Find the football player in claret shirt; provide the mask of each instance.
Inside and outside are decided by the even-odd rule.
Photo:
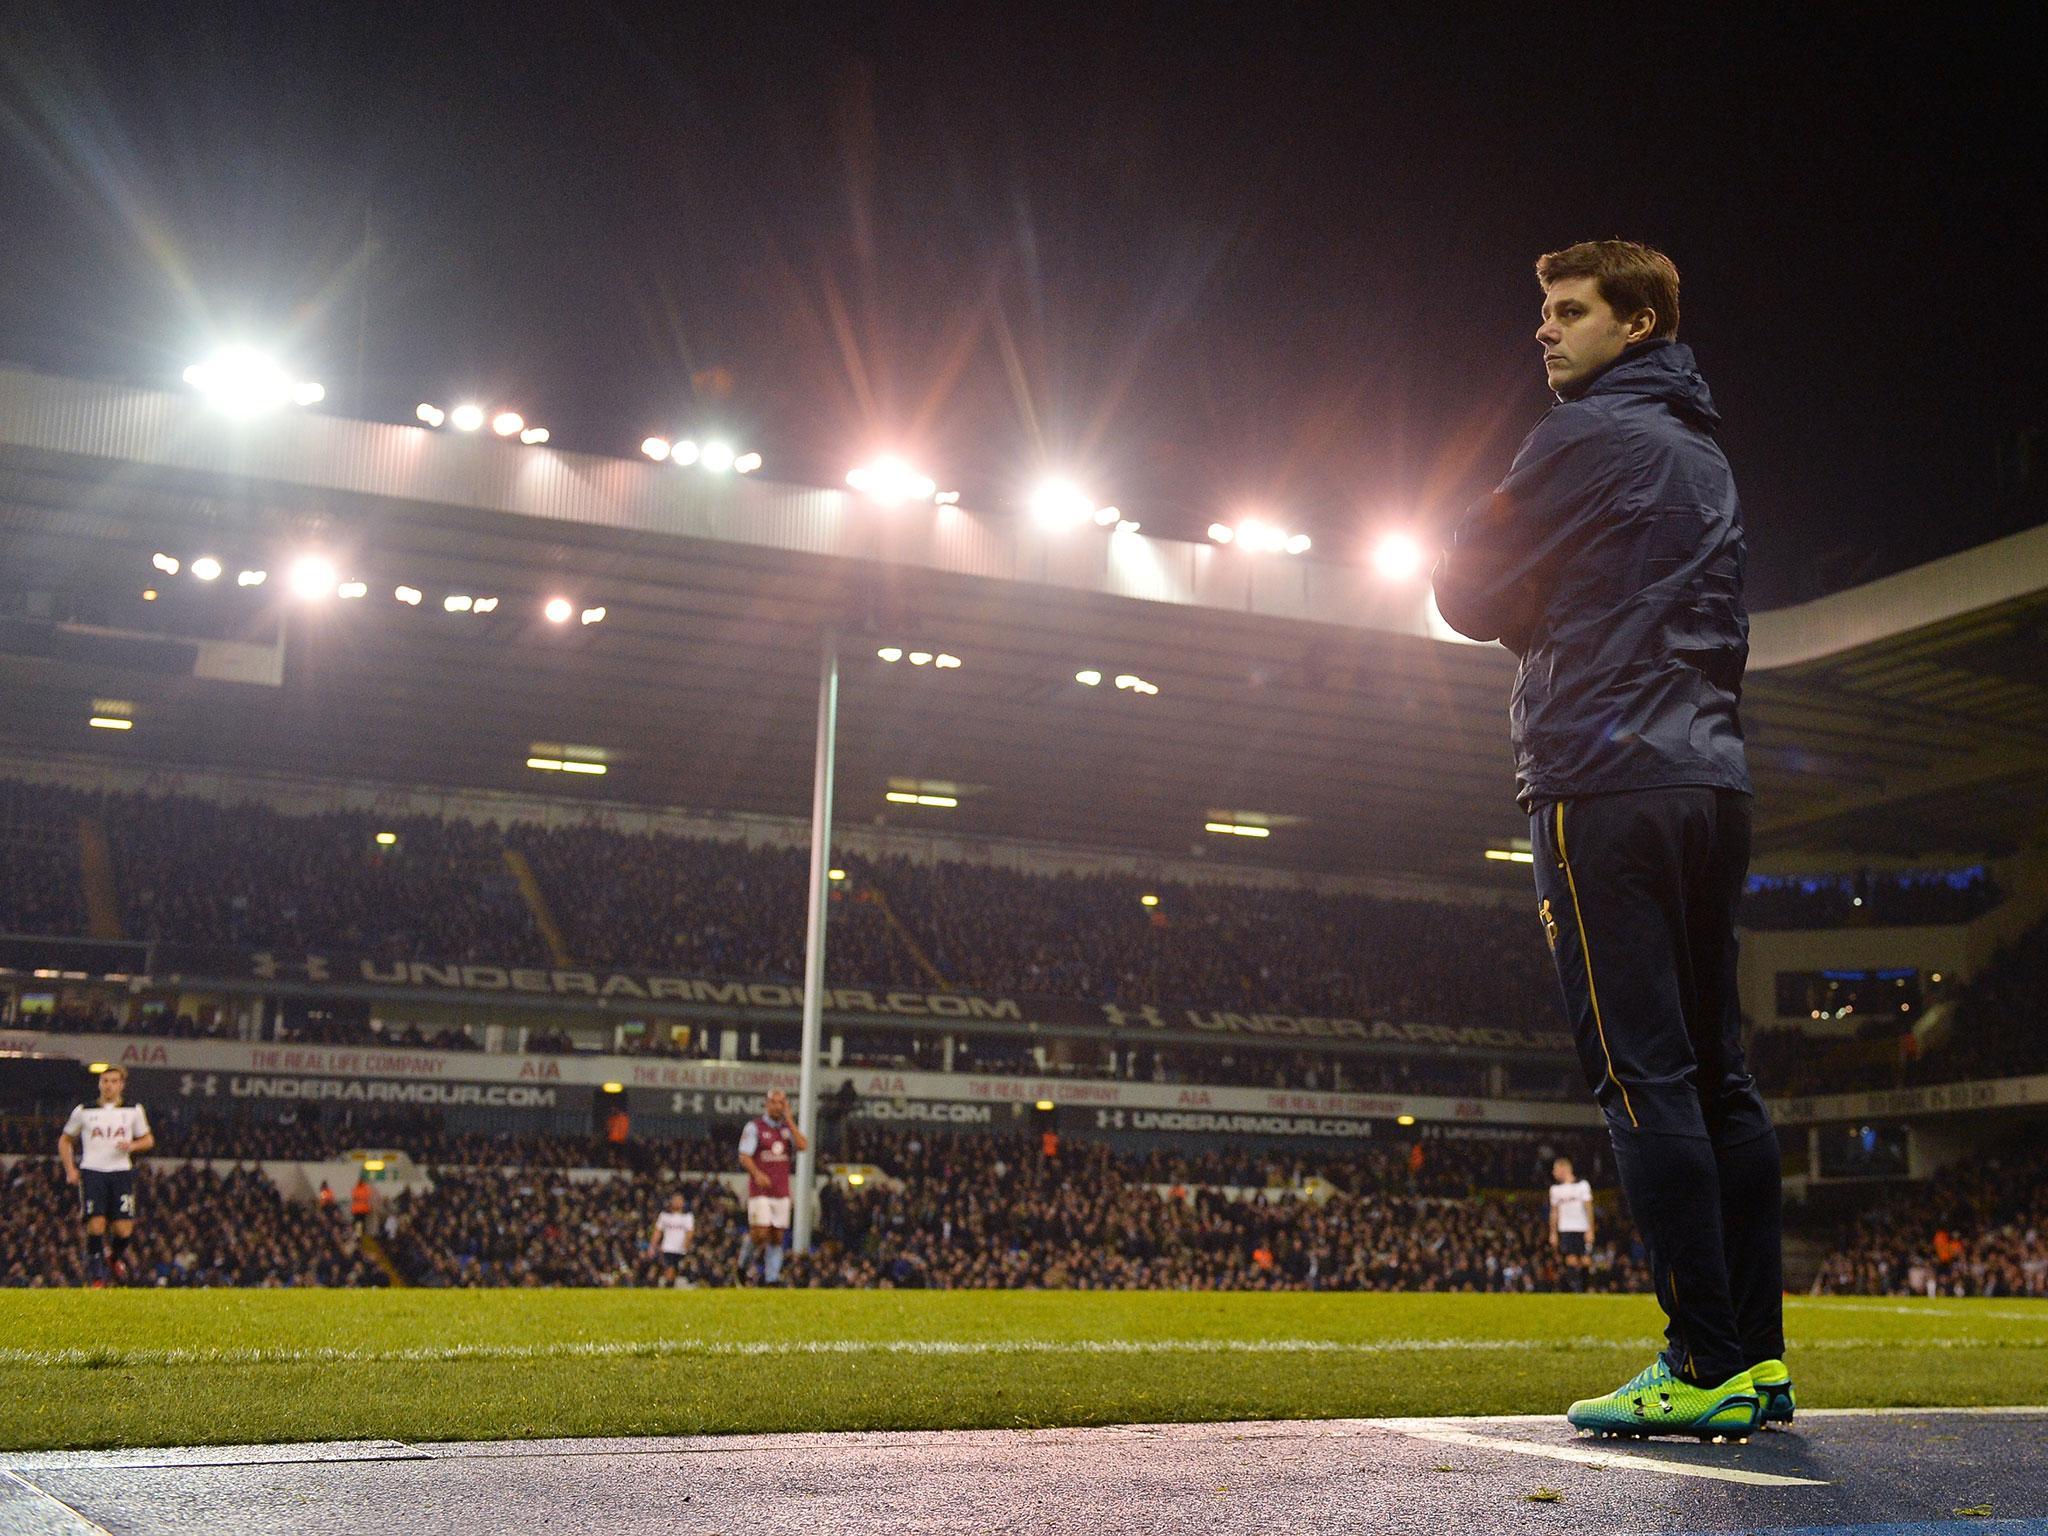
[[[791,1122],[787,1096],[779,1089],[767,1094],[764,1114],[748,1122],[739,1141],[739,1159],[749,1178],[747,1209],[749,1232],[741,1251],[741,1276],[748,1274],[755,1252],[761,1254],[761,1276],[763,1284],[779,1284],[784,1254],[783,1242],[791,1221],[791,1179],[793,1155],[809,1147],[806,1135]]]
[[[58,1150],[67,1183],[81,1187],[88,1275],[94,1285],[104,1285],[110,1273],[117,1282],[128,1279],[126,1253],[133,1233],[136,1208],[132,1156],[155,1146],[143,1107],[124,1104],[125,1070],[111,1065],[99,1075],[97,1105],[76,1105],[59,1136]],[[111,1266],[106,1253],[111,1243]]]

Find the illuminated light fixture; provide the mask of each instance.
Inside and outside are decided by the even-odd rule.
[[[1097,669],[1082,669],[1075,674],[1075,680],[1085,686],[1092,687],[1100,686],[1103,674]]]
[[[600,776],[605,775],[608,771],[607,764],[564,759],[561,766],[563,772]]]
[[[601,622],[605,619],[607,611],[604,606],[596,606],[582,610],[580,617],[580,624],[587,626]]]
[[[608,1081],[602,1084],[602,1091],[609,1095],[615,1095],[623,1093],[624,1087],[622,1083],[617,1081]]]
[[[1117,523],[1114,532],[1123,535],[1135,534],[1140,531],[1141,524],[1135,520],[1123,519]]]
[[[742,474],[749,474],[762,468],[762,456],[756,452],[749,452],[740,455],[733,460],[732,467],[735,472]]]
[[[454,408],[448,418],[451,425],[462,432],[474,432],[484,425],[485,413],[482,407],[473,403],[464,403]]]
[[[1050,479],[1037,486],[1031,493],[1029,506],[1033,519],[1042,527],[1057,530],[1085,523],[1094,514],[1096,507],[1092,499],[1073,482],[1065,479]]]
[[[885,456],[847,473],[847,484],[883,505],[898,505],[904,502],[931,500],[936,494],[936,483],[895,456]]]
[[[675,443],[671,449],[670,456],[671,461],[680,466],[688,466],[697,463],[700,457],[700,448],[693,440],[685,439]]]
[[[1122,520],[1122,516],[1118,508],[1112,506],[1097,508],[1093,514],[1093,520],[1098,526],[1107,527],[1118,525]]]
[[[210,556],[201,556],[191,562],[190,573],[199,580],[210,582],[217,579],[222,573],[222,566],[220,561]]]
[[[724,473],[733,467],[735,460],[734,450],[727,444],[716,440],[703,445],[699,461],[705,470],[715,473]]]
[[[561,759],[530,756],[526,761],[526,765],[529,769],[541,771],[559,772],[563,771],[563,763]]]
[[[573,613],[573,606],[566,598],[556,597],[546,603],[543,610],[545,618],[550,622],[557,624],[566,623]]]
[[[1232,543],[1235,537],[1235,532],[1229,526],[1219,522],[1213,522],[1209,526],[1207,532],[1209,538],[1216,543],[1226,545]]]
[[[132,729],[133,721],[129,719],[105,715],[92,715],[87,722],[91,728],[124,731]]]
[[[147,602],[153,602],[157,600],[159,595],[157,590],[153,588],[145,588],[142,593],[142,599]]]
[[[1282,528],[1260,517],[1250,516],[1240,520],[1234,528],[1220,523],[1212,523],[1208,531],[1211,539],[1220,544],[1234,545],[1249,552],[1303,554],[1311,547],[1312,541],[1307,534],[1289,534]]]
[[[1374,546],[1371,557],[1373,569],[1380,578],[1390,581],[1405,581],[1414,577],[1422,567],[1425,555],[1418,542],[1405,532],[1391,532],[1382,536]]]
[[[1160,899],[1156,894],[1146,893],[1139,897],[1140,905],[1149,908],[1157,907],[1160,903]]]
[[[1396,1117],[1396,1124],[1403,1127],[1410,1127],[1416,1124],[1416,1117],[1411,1114],[1403,1114]]]
[[[844,881],[847,877],[847,873],[844,869],[838,868],[828,869],[828,879],[834,881]]]
[[[344,600],[365,598],[368,591],[367,584],[359,580],[341,583],[336,590],[337,597]]]
[[[956,669],[962,666],[961,659],[948,653],[938,653],[934,659],[934,664],[937,669]]]
[[[394,596],[397,601],[412,606],[418,606],[423,600],[423,594],[419,589],[409,586],[401,585],[394,589]]]
[[[293,380],[274,360],[252,348],[237,346],[220,349],[204,361],[184,369],[184,380],[200,392],[211,406],[233,416],[248,417],[289,404],[310,405],[324,399],[325,389],[316,382]]]
[[[1489,848],[1484,851],[1484,856],[1488,861],[1507,862],[1521,864],[1533,864],[1534,860],[1533,852],[1526,850]]]
[[[493,432],[500,437],[509,437],[520,433],[525,427],[524,419],[519,413],[507,410],[499,413],[492,418],[491,425]]]
[[[430,403],[422,403],[416,407],[416,418],[428,427],[439,428],[447,422],[447,412]]]
[[[383,1172],[387,1164],[383,1158],[366,1158],[363,1165],[365,1172]]]
[[[475,599],[471,610],[477,614],[486,614],[494,611],[499,604],[499,599],[495,597],[484,597]]]
[[[957,491],[937,492],[933,498],[935,504],[950,506],[958,505],[961,500],[961,493]]]
[[[88,1064],[88,1072],[95,1074],[104,1073],[110,1069],[110,1063],[103,1061],[96,1061]],[[38,970],[37,975],[42,976],[42,972]]]
[[[295,561],[288,574],[288,585],[293,595],[304,600],[319,600],[333,595],[338,584],[338,573],[332,561],[320,556],[308,555]]]
[[[176,558],[164,553],[159,552],[152,555],[151,563],[153,568],[166,575],[176,575],[181,568],[181,564]]]
[[[1114,678],[1115,686],[1120,690],[1128,690],[1142,696],[1156,695],[1159,691],[1157,686],[1133,674],[1124,674]]]
[[[923,666],[931,663],[934,658],[932,653],[922,650],[909,652],[907,658],[913,666]]]
[[[458,594],[452,594],[444,598],[443,605],[444,611],[454,613],[471,611],[474,605],[474,599],[468,595]]]
[[[902,648],[894,646],[886,646],[878,649],[877,654],[878,658],[887,663],[893,663],[901,660],[904,654]]]
[[[1048,1099],[1040,1099],[1035,1102],[1035,1109],[1042,1112],[1052,1111],[1055,1107],[1054,1102]]]
[[[381,831],[375,834],[374,841],[381,846],[391,846],[397,843],[397,835],[392,831]]]
[[[1234,835],[1262,839],[1270,836],[1270,828],[1239,823],[1209,821],[1204,823],[1204,831],[1222,835]]]
[[[651,436],[643,440],[640,448],[642,453],[657,463],[667,460],[671,451],[671,446],[667,440],[657,436]]]
[[[890,803],[938,808],[957,808],[958,797],[893,790],[885,792],[885,800]]]
[[[263,585],[267,579],[267,571],[259,569],[246,569],[239,572],[237,578],[237,586],[244,588],[251,588]]]
[[[864,1173],[857,1171],[847,1173],[847,1183],[853,1187],[860,1187],[864,1185],[866,1177]]]
[[[1308,552],[1312,546],[1312,541],[1310,536],[1306,534],[1295,534],[1287,538],[1284,547],[1286,553],[1297,556]]]
[[[529,426],[520,432],[519,439],[522,444],[530,446],[542,445],[549,441],[550,434],[547,428],[535,426]]]

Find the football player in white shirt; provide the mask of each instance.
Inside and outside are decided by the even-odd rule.
[[[650,1238],[648,1252],[650,1257],[659,1257],[666,1278],[673,1280],[687,1252],[694,1233],[695,1222],[694,1215],[685,1209],[685,1196],[679,1192],[670,1196],[666,1209],[658,1214]]]
[[[122,1104],[126,1071],[111,1065],[99,1075],[97,1105],[76,1105],[59,1136],[58,1151],[66,1182],[81,1187],[88,1274],[94,1286],[104,1285],[109,1271],[106,1254],[111,1220],[111,1275],[117,1282],[128,1279],[126,1252],[133,1234],[136,1206],[132,1155],[152,1149],[155,1142],[142,1106]]]
[[[1568,1158],[1559,1157],[1553,1164],[1553,1183],[1549,1190],[1550,1208],[1549,1222],[1551,1246],[1561,1257],[1566,1270],[1566,1283],[1570,1290],[1584,1292],[1588,1285],[1591,1247],[1595,1233],[1593,1193],[1587,1181],[1575,1178],[1572,1164]]]

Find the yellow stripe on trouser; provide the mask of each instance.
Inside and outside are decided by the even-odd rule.
[[[1577,923],[1590,1000],[1606,1066],[1607,1079],[1619,1090],[1633,1127],[1640,1127],[1625,1089],[1614,1073],[1610,1051],[1607,1045],[1591,960],[1589,939],[1566,847],[1564,803],[1560,800],[1555,807],[1555,829],[1559,861],[1566,873]]]

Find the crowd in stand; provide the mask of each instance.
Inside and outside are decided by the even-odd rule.
[[[2048,1148],[2036,1145],[2001,1155],[1960,1161],[1928,1182],[1901,1191],[1864,1213],[1840,1233],[1814,1284],[1817,1293],[1880,1295],[2048,1297]]]
[[[1915,926],[1965,924],[1996,907],[2005,894],[1982,867],[1954,871],[1861,872],[1853,876],[1751,876],[1742,907],[1742,924],[1753,929],[1807,929],[1858,926]]]

